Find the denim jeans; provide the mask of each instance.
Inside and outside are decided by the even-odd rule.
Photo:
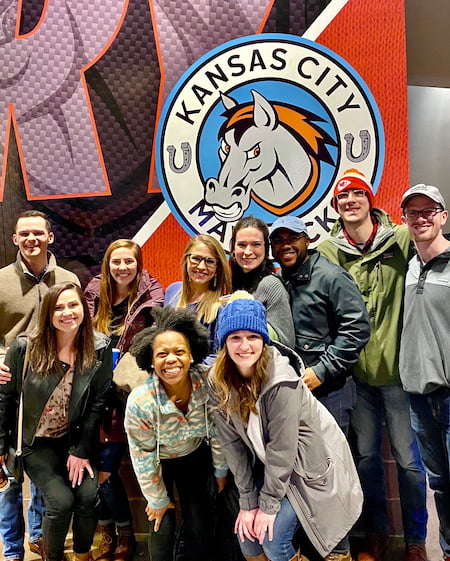
[[[275,519],[273,531],[273,540],[270,542],[267,535],[262,545],[257,541],[252,542],[245,537],[243,542],[239,541],[242,553],[246,557],[256,557],[264,553],[271,561],[289,561],[295,554],[295,550],[292,544],[292,540],[295,533],[300,526],[299,520],[288,499],[285,496],[280,503],[280,509],[277,514]]]
[[[99,524],[105,524],[114,522],[121,526],[131,524],[132,518],[126,490],[119,473],[122,458],[126,450],[126,443],[118,442],[100,444],[100,450],[98,460],[99,471],[109,472],[111,475],[99,485],[99,497],[100,501],[99,512]]]
[[[73,488],[68,479],[68,474],[66,464],[68,456],[68,440],[65,436],[61,438],[36,438],[31,453],[24,456],[25,470],[43,495],[46,509],[43,524],[43,537],[45,554],[47,561],[61,561],[63,556],[65,539],[73,516],[72,526],[73,534],[73,550],[77,553],[86,553],[91,548],[97,521],[97,477],[92,478],[85,472],[84,478],[80,486]]]
[[[3,556],[6,561],[14,559],[24,559],[24,543],[25,525],[23,515],[23,504],[22,485],[12,481],[10,488],[6,491],[0,494],[0,534],[3,545]],[[28,523],[29,541],[36,542],[42,534],[42,523],[44,512],[44,506],[43,499],[33,483],[30,481],[30,503],[28,511]]]
[[[383,420],[385,420],[391,450],[397,465],[399,489],[405,544],[421,544],[425,543],[427,518],[426,501],[426,477],[414,432],[411,427],[409,396],[400,385],[373,386],[357,381],[357,401],[352,415],[351,426],[355,436],[357,466],[364,495],[364,503],[361,521],[365,534],[388,535],[389,525],[387,506],[385,476],[382,451]]]
[[[183,520],[185,555],[186,561],[206,561],[210,560],[213,529],[213,519],[208,490],[208,482],[213,472],[210,448],[204,444],[187,456],[161,460],[163,479],[170,498],[174,502],[173,486],[176,486],[180,502]],[[154,532],[154,521],[150,522],[148,542],[150,561],[166,561],[173,558],[176,530],[175,509],[168,509],[163,517],[158,531]]]
[[[416,434],[425,467],[428,473],[430,487],[433,491],[440,525],[440,545],[446,557],[450,556],[450,388],[441,388],[427,395],[410,394],[412,426]]]

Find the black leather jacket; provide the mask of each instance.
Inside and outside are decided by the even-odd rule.
[[[282,270],[282,278],[289,293],[296,337],[295,350],[301,357],[307,367],[312,367],[316,375],[324,383],[313,392],[319,397],[342,387],[350,374],[352,365],[356,363],[360,352],[369,339],[370,333],[370,325],[367,311],[359,290],[352,277],[342,268],[330,262],[315,250],[309,250],[309,259],[297,267]]]
[[[69,407],[69,454],[82,458],[92,458],[98,442],[98,429],[102,408],[112,377],[112,358],[109,338],[99,333],[95,333],[96,359],[92,368],[82,372],[75,371]],[[0,386],[0,455],[6,454],[10,444],[16,446],[16,423],[24,357],[26,348],[26,339],[20,336],[11,345],[6,357],[12,373],[12,381]],[[50,373],[45,377],[35,375],[29,368],[23,385],[24,395],[23,448],[24,455],[31,452],[35,433],[44,408],[60,379],[57,375]]]

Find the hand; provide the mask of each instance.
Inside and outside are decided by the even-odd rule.
[[[315,374],[312,368],[308,367],[309,368],[306,368],[302,378],[303,381],[310,391],[312,391],[323,383]]]
[[[216,477],[216,481],[219,493],[222,492],[226,485],[227,480],[227,476],[223,476],[225,477]]]
[[[7,454],[3,455],[0,455],[0,466],[1,466],[5,465],[7,457]]]
[[[245,510],[241,509],[236,520],[234,530],[235,533],[238,534],[240,540],[243,542],[245,537],[254,543],[256,535],[255,536],[253,529],[253,525],[256,514],[258,510],[257,508],[250,510]]]
[[[262,545],[267,534],[268,536],[268,540],[271,541],[273,540],[273,528],[276,514],[268,514],[258,509],[255,517],[254,524],[254,533],[260,544]]]
[[[175,505],[171,502],[169,502],[168,505],[160,509],[155,509],[147,505],[145,510],[149,521],[155,520],[154,529],[155,533],[159,530],[162,519],[168,509],[170,508],[174,509]]]
[[[5,354],[0,354],[0,385],[5,384],[11,380],[12,376],[9,367],[5,362]]]
[[[94,478],[94,473],[92,468],[88,459],[79,458],[73,455],[69,455],[66,466],[69,473],[69,480],[71,483],[73,489],[76,485],[80,486],[83,480],[84,476],[86,470],[92,479]]]

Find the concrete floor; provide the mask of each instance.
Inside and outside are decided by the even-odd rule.
[[[442,554],[439,546],[438,535],[438,524],[434,501],[432,497],[432,493],[428,490],[428,503],[429,519],[428,523],[427,550],[429,561],[442,561]],[[403,561],[403,556],[404,548],[402,538],[392,538],[387,552],[384,561]],[[148,556],[147,552],[146,539],[146,535],[138,535],[138,546],[134,561],[148,561]],[[25,561],[40,561],[39,557],[31,553],[26,547]],[[67,560],[71,558],[71,541],[69,535],[66,545]],[[95,540],[94,547],[98,541],[98,535]],[[0,543],[0,557],[2,554],[2,548]],[[303,561],[307,561],[305,557]]]

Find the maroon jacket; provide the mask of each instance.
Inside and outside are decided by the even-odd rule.
[[[121,356],[129,350],[135,335],[143,329],[151,326],[154,322],[151,311],[154,306],[162,306],[164,299],[164,291],[156,279],[144,270],[139,283],[136,298],[126,317],[124,330],[117,344]],[[108,394],[107,402],[102,417],[102,422],[100,430],[100,442],[125,442],[126,438],[123,426],[124,416],[124,404],[118,397],[113,386]],[[92,279],[85,289],[85,294],[91,317],[95,316],[99,303],[101,274]]]
[[[146,270],[143,270],[140,282],[139,282],[136,299],[127,315],[125,323],[125,328],[116,347],[121,351],[121,355],[128,351],[131,345],[134,336],[144,328],[149,327],[153,324],[153,318],[151,312],[151,308],[155,306],[162,306],[164,301],[164,291],[156,279],[149,274]],[[100,293],[100,283],[101,275],[97,275],[90,282],[84,290],[91,317],[94,317],[98,309]]]

